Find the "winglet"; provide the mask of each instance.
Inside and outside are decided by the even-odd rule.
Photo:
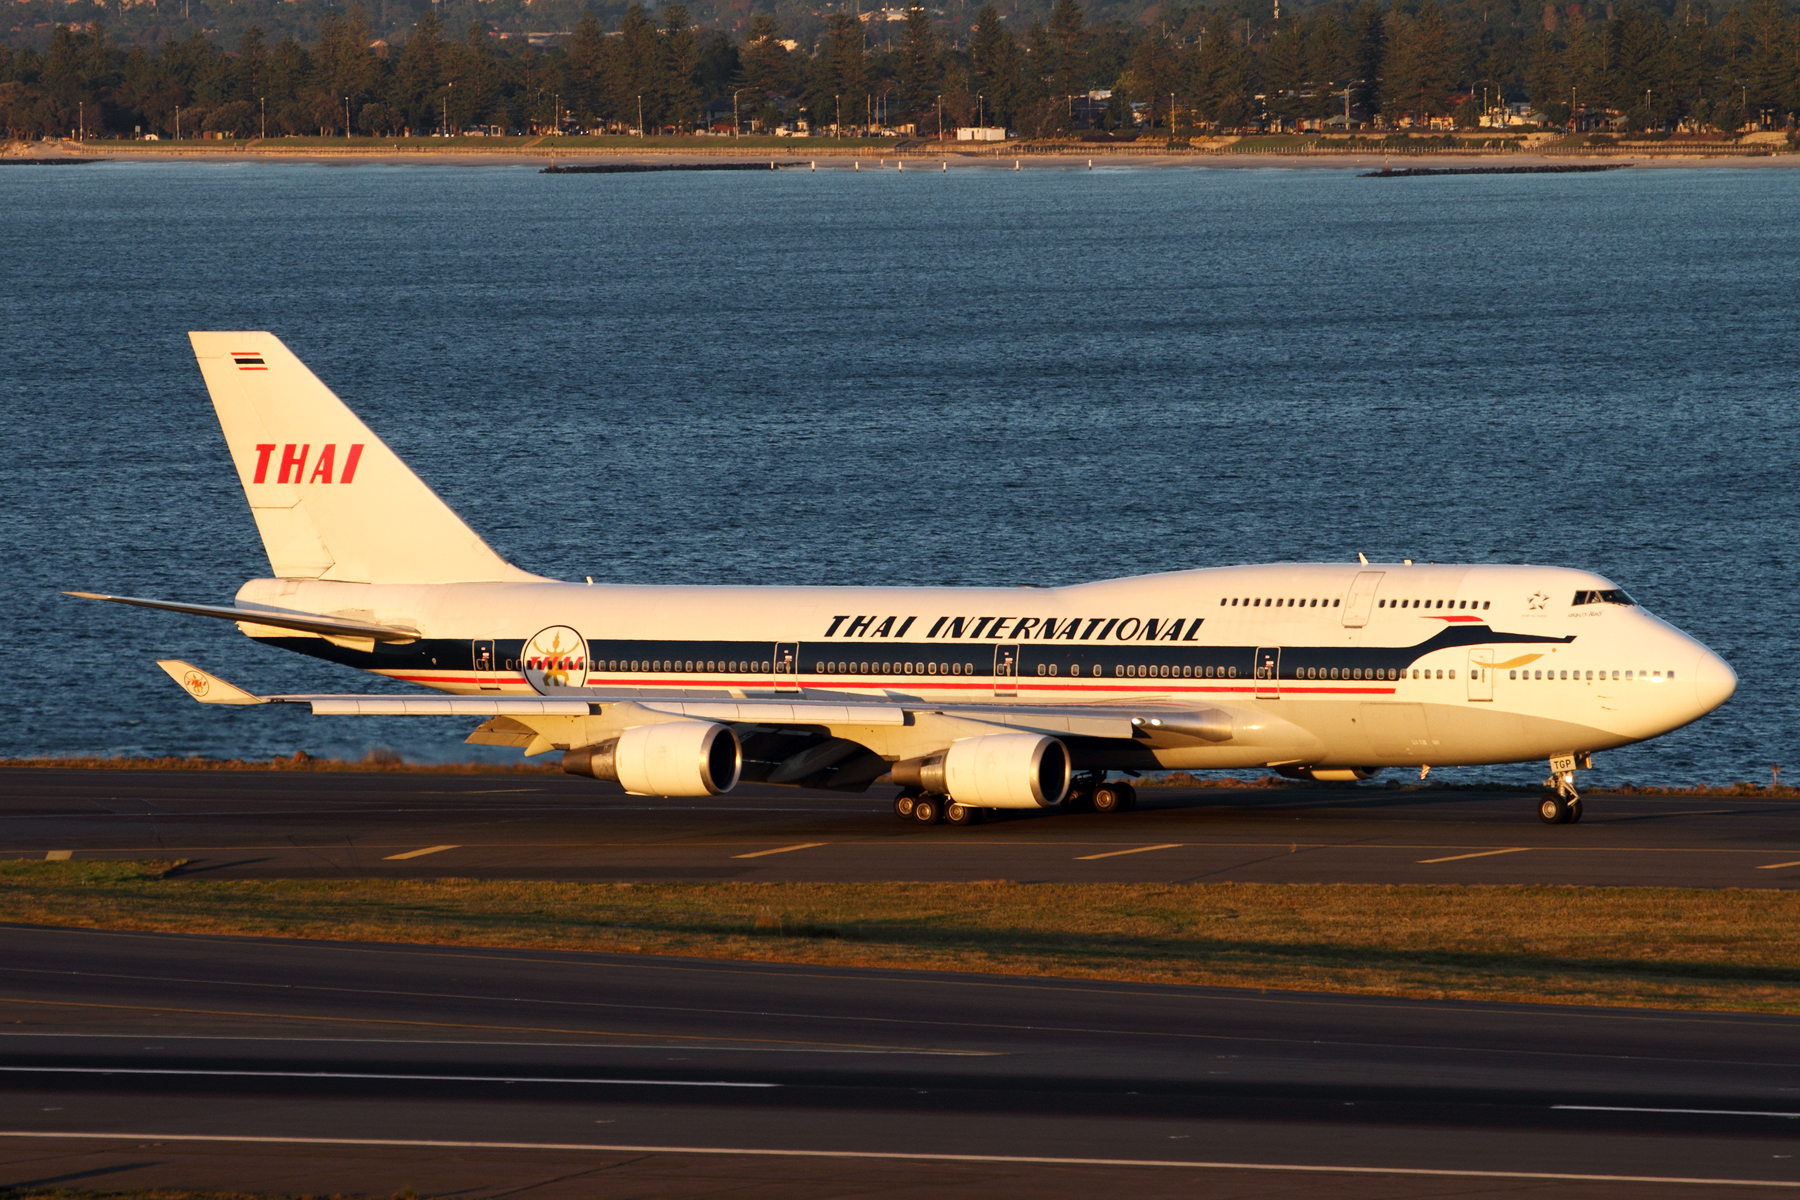
[[[193,698],[202,704],[253,705],[268,703],[266,699],[247,692],[217,677],[182,660],[157,660],[157,664]]]

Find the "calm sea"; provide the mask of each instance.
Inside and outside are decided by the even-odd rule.
[[[1245,561],[1391,559],[1557,563],[1599,570],[1728,658],[1743,682],[1725,710],[1657,742],[1601,755],[1599,783],[1763,780],[1794,742],[1795,601],[1787,586],[1800,494],[1794,483],[1800,315],[1799,171],[1712,169],[1369,181],[1340,170],[1143,168],[542,176],[530,168],[110,164],[0,171],[0,394],[3,398],[0,755],[141,753],[361,755],[377,745],[426,761],[470,756],[466,721],[337,719],[195,706],[151,662],[183,656],[259,690],[356,690],[367,678],[254,645],[224,624],[64,599],[63,587],[227,603],[240,582],[268,570],[184,334],[195,327],[276,331],[501,552],[536,573],[638,583],[1047,584]],[[1531,779],[1537,766],[1462,774]]]

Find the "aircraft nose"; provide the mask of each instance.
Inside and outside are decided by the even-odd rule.
[[[1734,694],[1738,680],[1734,671],[1722,658],[1707,650],[1701,656],[1695,675],[1696,699],[1700,713],[1710,712],[1722,705]]]

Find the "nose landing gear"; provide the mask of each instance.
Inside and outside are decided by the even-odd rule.
[[[1552,757],[1549,761],[1551,775],[1543,784],[1552,790],[1541,796],[1538,805],[1539,818],[1546,824],[1558,825],[1579,822],[1582,817],[1582,800],[1575,786],[1576,769],[1591,769],[1591,758],[1586,752]]]

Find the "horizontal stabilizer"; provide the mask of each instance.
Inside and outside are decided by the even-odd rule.
[[[250,693],[182,660],[157,660],[157,664],[191,696],[202,704],[251,705],[267,703],[267,699]]]
[[[73,591],[67,591],[65,595],[229,620],[332,637],[370,640],[389,643],[407,643],[419,640],[419,630],[381,625],[326,616],[230,606],[205,605]]]

